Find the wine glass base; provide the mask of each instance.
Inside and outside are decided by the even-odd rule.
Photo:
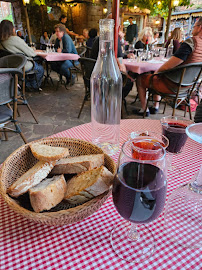
[[[190,184],[181,187],[174,191],[170,197],[165,212],[165,224],[166,234],[170,237],[171,241],[175,242],[180,245],[184,247],[193,248],[198,248],[202,247],[202,198],[201,194],[198,194],[194,191],[190,189]]]
[[[144,261],[150,258],[152,255],[154,251],[155,247],[155,243],[154,238],[152,233],[148,228],[143,225],[137,226],[141,228],[138,231],[139,235],[138,239],[132,241],[128,238],[128,234],[130,229],[130,222],[123,221],[113,228],[110,239],[112,247],[116,254],[122,259],[128,262],[139,263]]]

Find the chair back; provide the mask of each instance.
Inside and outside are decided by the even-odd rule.
[[[83,57],[82,56],[79,60],[79,63],[80,61],[83,76],[85,87],[90,88],[90,78],[96,62],[96,60],[94,59]]]
[[[12,55],[12,53],[6,50],[0,49],[0,58],[8,55]]]
[[[179,84],[181,80],[181,87],[182,86],[190,86],[192,85],[198,80],[201,73],[202,67],[202,63],[200,62],[198,63],[188,64],[180,66],[165,72],[164,75],[166,77],[173,82],[177,84]],[[184,71],[184,74],[182,80],[182,82],[181,79],[183,73]]]
[[[27,61],[27,58],[26,57],[22,55],[12,54],[13,55],[8,55],[1,58],[0,59],[0,68],[13,68],[22,69],[25,65]]]
[[[4,70],[0,68],[0,105],[6,104],[9,103],[13,100],[14,94],[14,79],[12,75],[8,73],[2,73],[3,71]]]
[[[15,81],[14,76],[16,73],[19,77],[23,77],[22,69],[27,61],[25,56],[20,55],[16,55],[12,54],[14,55],[10,55],[0,58],[0,104],[4,104],[8,103],[12,101],[14,97],[14,83]]]
[[[78,54],[80,57],[84,56],[86,52],[86,48],[82,46],[83,47],[78,47],[77,50]]]

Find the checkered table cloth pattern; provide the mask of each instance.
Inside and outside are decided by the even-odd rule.
[[[185,248],[173,242],[166,234],[164,227],[164,218],[163,214],[154,222],[147,225],[153,232],[155,238],[156,244],[155,252],[151,258],[140,264],[128,263],[120,259],[114,252],[110,243],[110,233],[115,224],[122,220],[113,205],[112,198],[109,198],[101,208],[94,214],[82,221],[72,225],[59,227],[51,227],[33,223],[18,215],[9,208],[0,197],[0,269],[17,269],[60,269],[83,270],[99,270],[103,269],[120,270],[132,269],[143,270],[151,269],[166,270],[174,269],[181,270],[183,269],[196,270],[202,269],[202,249],[191,249]],[[202,156],[201,145],[189,139],[188,139],[182,154],[174,156],[173,162],[181,166],[181,176],[177,177],[174,172],[168,175],[168,195],[179,186],[188,182],[199,169]],[[120,146],[126,140],[129,133],[136,130],[145,130],[161,132],[160,122],[157,120],[121,120],[121,133]],[[72,137],[91,141],[91,124],[84,124],[54,135],[56,137]],[[113,159],[117,162],[118,153]]]

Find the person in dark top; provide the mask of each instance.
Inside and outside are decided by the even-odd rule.
[[[66,27],[67,17],[67,16],[63,14],[64,15],[61,15],[59,19],[60,23],[61,24],[65,25],[67,34],[71,36],[78,37],[82,37],[84,36],[80,36],[72,31],[71,31]]]
[[[135,45],[135,48],[138,49],[146,49],[146,44],[150,45],[152,42],[153,37],[153,33],[151,27],[146,27],[139,33],[138,40]]]
[[[59,53],[67,53],[78,54],[73,42],[70,36],[66,33],[66,29],[64,25],[63,24],[59,24],[55,26],[55,32],[57,36],[55,47]],[[51,68],[58,73],[65,76],[67,80],[67,83],[69,83],[71,79],[70,77],[70,73],[69,68],[74,66],[71,60],[66,60],[64,61],[51,62]],[[76,66],[77,65],[79,64],[78,61],[75,61]],[[74,76],[72,81],[74,81]]]
[[[182,41],[182,32],[180,28],[175,28],[172,33],[167,42],[166,43],[165,48],[169,48],[168,47],[172,39],[173,41],[173,46],[174,46],[173,50],[173,54],[179,49],[180,45],[180,44]]]
[[[99,51],[99,37],[96,37],[94,41],[90,55],[90,58],[97,59]],[[118,36],[118,48],[117,55],[118,59],[119,57],[123,57],[123,55],[121,47],[120,39]]]
[[[126,68],[124,64],[121,64],[119,60],[117,60],[117,61],[120,71],[128,77],[125,85],[123,86],[122,91],[122,98],[126,99],[125,98],[129,93],[132,90],[133,86],[133,79],[127,75]],[[97,37],[94,42],[93,45],[90,56],[90,58],[96,59],[98,58],[99,50],[99,37]],[[120,39],[118,36],[118,45],[117,58],[122,58],[123,56],[122,50],[121,47]]]
[[[186,40],[180,45],[180,47],[173,56],[156,71],[156,73],[170,69],[182,64],[202,62],[202,16],[196,22],[192,31],[193,37]],[[142,107],[140,111],[133,111],[139,115],[143,115],[146,105],[146,90],[149,86],[150,76],[151,78],[152,74],[143,74],[137,78],[137,88]],[[177,85],[171,81],[167,78],[163,76],[155,76],[153,82],[154,87],[158,92],[167,93],[174,93],[169,89]],[[154,98],[155,102],[153,107],[147,109],[147,114],[148,116],[150,111],[150,113],[154,114],[158,112],[159,106],[160,96],[155,95]]]
[[[89,38],[86,43],[87,46],[91,48],[92,48],[94,42],[97,35],[97,29],[93,28],[89,31]]]
[[[194,122],[197,123],[202,122],[202,99],[199,105],[198,105],[195,113]]]
[[[138,28],[136,24],[133,24],[133,17],[129,17],[129,21],[130,25],[127,28],[126,36],[126,40],[130,43],[133,43],[134,39],[136,39],[138,35]]]

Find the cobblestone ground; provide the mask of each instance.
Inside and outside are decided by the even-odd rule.
[[[45,85],[42,92],[31,92],[27,93],[27,98],[30,105],[39,121],[37,125],[26,106],[19,106],[20,115],[18,119],[23,132],[28,142],[38,139],[43,138],[78,125],[90,122],[91,121],[90,114],[90,101],[87,101],[79,119],[77,118],[84,96],[84,89],[83,80],[80,76],[75,84],[67,89],[61,84],[56,92],[57,75],[52,72],[51,75],[53,79],[54,85],[48,84]],[[0,164],[15,150],[23,144],[21,137],[17,134],[12,133],[8,133],[8,141],[5,140],[3,135],[0,144]],[[135,85],[127,99],[127,105],[129,113],[128,116],[124,110],[123,118],[131,119],[138,118],[142,119],[142,117],[132,114],[132,109],[135,107],[140,108],[140,103],[137,101],[135,105],[131,105],[131,103],[135,98],[136,92]],[[160,113],[155,115],[151,115],[150,118],[155,119],[159,119],[163,116],[160,109]],[[167,107],[165,115],[171,114],[171,109],[168,105]],[[183,116],[183,111],[177,110],[176,115]]]

